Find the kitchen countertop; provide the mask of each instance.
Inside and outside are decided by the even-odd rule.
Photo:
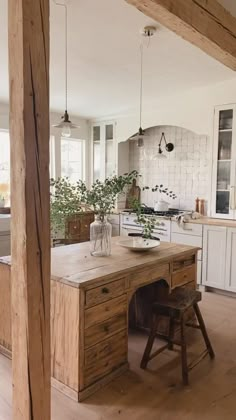
[[[189,223],[206,225],[210,225],[226,227],[235,227],[236,229],[236,220],[222,219],[215,218],[211,217],[207,217],[205,216],[198,219],[190,219]]]
[[[110,257],[97,258],[90,255],[90,243],[88,242],[53,248],[51,251],[51,279],[68,285],[76,288],[85,287],[99,281],[118,277],[128,273],[137,277],[137,271],[153,265],[154,264],[159,265],[172,261],[177,256],[185,255],[192,252],[197,252],[199,248],[186,245],[170,243],[161,243],[160,247],[156,248],[149,252],[132,252],[120,246],[119,243],[120,237],[112,237],[112,253]],[[11,256],[0,257],[0,264],[11,265]]]

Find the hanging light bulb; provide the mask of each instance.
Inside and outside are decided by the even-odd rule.
[[[147,136],[148,137],[142,127],[142,109],[143,89],[143,44],[141,41],[140,48],[140,113],[139,111],[140,126],[138,131],[135,135],[130,137],[129,140],[133,140],[137,141],[137,146],[140,148],[144,147],[144,140]],[[141,34],[150,40],[150,37],[154,35],[156,28],[154,27],[146,27],[142,30]]]
[[[64,126],[61,133],[62,135],[62,137],[66,137],[67,138],[71,137],[71,130],[69,126],[68,125],[64,125]]]
[[[53,125],[53,127],[62,129],[61,132],[62,137],[66,137],[67,138],[71,137],[71,130],[73,129],[80,128],[79,126],[74,124],[70,121],[68,111],[67,113],[68,97],[68,29],[67,31],[68,25],[68,18],[67,7],[66,3],[60,3],[55,0],[54,1],[54,3],[59,6],[64,7],[65,13],[65,110],[64,114],[61,118],[62,121],[60,123]]]

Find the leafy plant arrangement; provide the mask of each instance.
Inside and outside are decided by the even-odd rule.
[[[143,209],[141,205],[138,201],[139,200],[134,199],[132,203],[133,209],[135,212],[137,216],[136,222],[141,226],[143,227],[143,231],[142,234],[143,238],[150,239],[153,237],[153,232],[155,228],[156,227],[161,224],[157,220],[155,215],[148,215],[143,214]],[[175,199],[177,198],[177,195],[172,191],[160,184],[161,185],[156,185],[155,187],[151,188],[148,186],[144,186],[142,189],[143,191],[152,189],[150,190],[153,192],[157,192],[163,193],[170,197],[170,198]]]
[[[115,176],[108,178],[103,182],[96,180],[92,185],[90,189],[86,186],[85,182],[81,180],[74,184],[70,182],[69,178],[58,178],[57,180],[51,179],[51,224],[53,233],[55,234],[60,231],[64,230],[65,223],[68,217],[73,216],[83,211],[90,210],[99,215],[101,220],[115,208],[116,199],[118,195],[124,193],[126,187],[132,184],[133,179],[137,179],[139,176],[138,172],[134,170],[121,176]]]
[[[134,199],[132,203],[133,209],[133,210],[136,214],[137,218],[136,221],[139,225],[143,227],[143,231],[142,234],[143,238],[150,239],[153,237],[153,232],[154,228],[160,224],[156,219],[156,217],[151,215],[147,216],[148,215],[143,214],[143,209],[140,203],[137,199]]]
[[[160,185],[156,185],[156,186],[151,188],[148,186],[143,187],[143,191],[146,190],[150,190],[150,188],[152,192],[157,192],[162,193],[168,196],[173,199],[176,199],[177,197],[177,195],[172,191],[167,188],[165,188],[161,183]]]
[[[0,194],[0,207],[4,207],[5,205],[5,196],[2,194]]]

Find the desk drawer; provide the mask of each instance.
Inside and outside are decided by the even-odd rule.
[[[194,265],[195,261],[195,255],[190,255],[192,256],[183,257],[176,259],[173,262],[173,270],[174,272],[179,270],[183,269],[192,265]]]
[[[127,328],[119,333],[112,337],[90,348],[85,351],[84,368],[84,386],[87,387],[111,372],[113,370],[117,368],[121,365],[126,362],[127,358]]]
[[[193,265],[180,271],[172,274],[172,288],[175,287],[183,285],[187,283],[193,282],[195,279],[196,271],[196,267],[197,266]]]
[[[85,329],[102,322],[118,314],[123,313],[127,311],[127,295],[122,295],[122,296],[112,299],[104,303],[95,306],[85,310]]]
[[[125,290],[125,279],[121,279],[95,288],[85,292],[85,306],[87,307],[91,307],[99,304],[113,298],[121,295],[124,294]]]
[[[132,289],[138,286],[142,286],[151,282],[162,278],[167,280],[169,279],[170,269],[169,264],[165,264],[160,266],[156,265],[156,266],[152,268],[147,268],[146,270],[138,271],[137,269],[137,272],[130,275],[130,288]]]
[[[101,323],[97,324],[96,324],[85,330],[85,348],[91,347],[92,346],[98,343],[127,328],[127,311],[122,313],[121,313]]]

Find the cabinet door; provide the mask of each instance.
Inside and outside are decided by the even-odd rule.
[[[226,263],[226,279],[225,286],[226,290],[233,291],[231,292],[236,292],[236,228],[228,228],[227,231],[227,242]]]
[[[101,142],[102,138],[101,127],[100,125],[96,125],[92,126],[92,146],[93,166],[93,173],[92,175],[94,183],[97,180],[101,180],[102,176],[102,170],[101,172],[102,164],[102,150]]]
[[[116,134],[115,130],[116,124],[113,120],[108,122],[103,122],[97,123],[92,125],[92,149],[91,151],[93,164],[92,165],[92,179],[94,183],[97,180],[104,181],[105,178],[115,175],[117,171],[117,165],[116,161],[117,157],[116,148]]]
[[[105,178],[110,177],[115,175],[116,173],[116,158],[115,137],[115,124],[111,123],[107,123],[106,125],[105,123]]]
[[[236,192],[235,187],[236,185],[235,180],[236,146],[235,142],[236,130],[236,108],[233,104],[228,106],[218,107],[215,110],[214,130],[213,173],[212,210],[212,214],[219,218],[234,218],[236,206],[235,193]]]
[[[203,243],[203,270],[202,281],[203,285],[212,287],[220,289],[225,289],[225,270],[226,248],[226,244],[227,230],[225,227],[211,226],[204,226]]]
[[[0,235],[0,256],[7,256],[11,254],[10,234],[6,235]]]

